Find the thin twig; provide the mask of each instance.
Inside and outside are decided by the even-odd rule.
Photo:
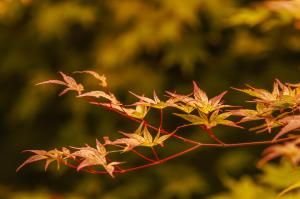
[[[133,149],[131,149],[132,152],[146,160],[150,162],[156,162],[150,158],[149,158],[146,156]]]
[[[156,159],[156,160],[160,160],[160,159],[156,151],[152,146],[151,149]]]
[[[217,142],[222,145],[225,145],[225,143],[215,136],[211,129],[212,128],[208,128],[204,126],[201,126],[209,136]]]

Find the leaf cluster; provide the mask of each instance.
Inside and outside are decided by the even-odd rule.
[[[106,108],[140,124],[134,132],[128,133],[121,131],[118,133],[123,137],[112,140],[107,136],[103,137],[103,144],[96,139],[96,149],[88,145],[79,148],[71,147],[72,152],[64,147],[61,151],[56,149],[48,151],[42,150],[29,150],[27,151],[35,154],[27,159],[17,170],[30,163],[46,159],[45,170],[51,162],[56,161],[58,166],[62,163],[68,166],[75,168],[79,171],[87,167],[87,171],[93,173],[107,173],[113,177],[115,173],[122,173],[143,168],[162,163],[200,147],[231,147],[262,144],[270,144],[284,141],[288,142],[271,146],[264,151],[264,156],[258,164],[260,166],[277,157],[287,157],[294,165],[300,162],[299,136],[279,139],[283,136],[300,128],[300,117],[299,113],[300,97],[300,84],[281,83],[278,79],[274,83],[273,90],[269,91],[262,89],[249,86],[244,89],[234,89],[254,97],[248,102],[255,103],[255,109],[248,109],[224,104],[222,100],[227,91],[221,93],[213,98],[209,99],[206,93],[198,86],[196,82],[193,82],[193,92],[190,94],[178,94],[175,92],[166,92],[167,100],[161,100],[154,90],[153,99],[131,92],[129,92],[139,100],[129,105],[122,104],[109,89],[104,75],[100,75],[94,71],[78,71],[74,73],[89,74],[97,81],[102,90],[85,91],[85,87],[81,84],[76,82],[74,78],[61,72],[62,80],[49,80],[37,84],[57,84],[65,87],[60,96],[71,90],[77,92],[77,98],[84,98],[92,104]],[[268,131],[270,134],[278,127],[282,127],[271,141],[227,144],[215,136],[212,130],[215,126],[222,125],[244,129],[240,124],[256,120],[263,121],[263,124],[249,129],[258,132]],[[159,146],[163,147],[165,142],[172,137],[193,145],[193,146],[177,153],[161,159],[156,151],[155,147]],[[132,168],[123,169],[119,165],[125,162],[111,160],[108,156],[112,153],[117,153],[121,155],[128,152],[134,153],[150,163]],[[177,134],[179,130],[192,125],[197,126],[210,136],[218,144],[212,143],[203,143],[180,136]],[[175,109],[174,115],[183,119],[190,123],[180,125],[174,130],[170,131],[163,128],[163,110],[167,108]],[[158,127],[151,125],[147,120],[146,115],[152,109],[158,109],[160,113],[159,119],[160,123]],[[154,160],[137,151],[137,147],[151,149],[156,160]],[[101,166],[105,171],[98,171],[91,168],[93,166]],[[237,122],[231,119],[232,115],[241,117],[240,121]],[[76,164],[68,164],[68,158],[78,163]]]

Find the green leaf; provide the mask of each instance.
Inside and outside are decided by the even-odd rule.
[[[277,198],[281,198],[282,196],[288,192],[290,192],[292,190],[300,188],[300,181],[297,182],[291,185],[278,194]]]
[[[181,114],[173,113],[173,114],[186,120],[190,122],[194,125],[207,124],[208,122],[208,120],[198,116],[190,114]]]
[[[284,189],[290,185],[300,180],[300,170],[295,168],[290,162],[283,160],[278,164],[273,163],[267,164],[263,167],[262,168],[263,173],[259,176],[258,175],[258,180],[264,184],[268,186],[273,187],[277,189]]]
[[[158,144],[162,146],[163,146],[163,142],[168,139],[171,135],[171,134],[160,136],[161,132],[160,134],[160,129],[159,129],[157,134],[154,139],[153,143],[154,145],[158,145]]]
[[[152,136],[147,127],[145,127],[143,131],[143,136],[145,140],[145,143],[152,143],[153,141],[153,140]]]
[[[143,121],[135,131],[134,134],[141,135],[142,133],[142,129],[144,125],[144,123]]]

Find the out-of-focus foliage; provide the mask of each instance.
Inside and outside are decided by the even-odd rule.
[[[50,192],[45,190],[35,191],[25,191],[13,192],[9,190],[7,190],[3,193],[0,193],[0,197],[7,199],[51,199],[55,198],[56,199],[60,199],[64,198],[65,199],[83,199],[86,197],[78,195],[74,194],[68,194],[64,195],[53,193]]]
[[[111,88],[121,99],[130,100],[127,90],[142,94],[148,94],[155,89],[159,95],[164,90],[185,90],[190,87],[191,80],[197,80],[202,88],[206,90],[209,96],[217,95],[218,91],[226,89],[231,86],[240,88],[245,82],[257,87],[267,87],[277,77],[283,81],[294,82],[299,81],[300,41],[298,22],[297,1],[276,1],[272,2],[236,0],[221,1],[217,0],[167,0],[163,1],[151,0],[105,1],[61,0],[0,0],[0,83],[1,87],[0,110],[1,119],[0,128],[0,143],[2,154],[0,176],[0,183],[18,190],[36,189],[43,186],[52,191],[65,193],[80,189],[85,198],[105,195],[109,198],[116,198],[128,194],[127,198],[141,198],[137,192],[145,197],[150,196],[162,189],[170,182],[163,181],[162,172],[152,175],[155,169],[148,169],[138,173],[133,173],[117,181],[112,181],[105,177],[96,176],[92,181],[87,176],[62,170],[61,173],[51,172],[45,174],[39,166],[15,175],[15,170],[20,163],[19,152],[26,148],[50,148],[61,145],[79,145],[84,142],[91,144],[95,138],[111,132],[116,132],[119,128],[132,130],[125,120],[117,120],[114,115],[73,100],[73,96],[57,99],[53,88],[36,88],[35,84],[46,79],[53,79],[53,74],[57,71],[95,70],[102,74],[106,74],[111,83]],[[199,150],[192,158],[188,156],[177,163],[182,166],[190,165],[195,171],[192,175],[204,173],[203,180],[208,184],[218,184],[210,190],[196,192],[195,188],[189,189],[184,197],[189,198],[220,190],[221,186],[216,176],[217,170],[210,167],[222,153]],[[235,169],[237,176],[249,171],[249,165],[253,167],[254,163]],[[233,94],[227,100],[230,104],[241,100]],[[222,130],[222,136],[229,140],[232,131]],[[166,121],[170,127],[177,120],[172,118]],[[138,185],[139,191],[127,191]],[[83,77],[84,83],[93,84],[87,78]],[[170,167],[159,168],[168,172]],[[173,148],[178,148],[177,144],[170,144]],[[189,180],[196,187],[194,179]],[[33,194],[29,190],[23,194]],[[173,197],[179,197],[174,191]]]
[[[299,29],[300,13],[300,0],[284,0],[280,1],[274,0],[269,1],[257,2],[253,4],[253,7],[245,9],[239,11],[229,19],[229,25],[248,25],[252,26],[259,25],[263,30],[268,31],[274,29],[272,28],[277,28],[288,25],[293,24],[295,29]]]
[[[235,199],[242,198],[249,199],[258,198],[262,197],[268,199],[273,199],[277,197],[281,190],[293,184],[299,180],[300,170],[296,169],[286,162],[281,162],[280,165],[273,164],[269,164],[263,169],[263,173],[255,176],[256,177],[244,176],[237,180],[231,178],[227,176],[222,178],[224,185],[230,190],[228,191],[209,198],[211,199]],[[300,193],[298,189],[293,192],[284,194],[279,198],[285,199],[296,198],[300,197]]]

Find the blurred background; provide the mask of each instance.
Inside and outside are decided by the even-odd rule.
[[[15,170],[27,156],[19,153],[26,149],[49,149],[65,146],[82,146],[85,142],[93,146],[96,138],[100,138],[104,135],[114,135],[119,130],[130,131],[136,128],[136,124],[106,110],[90,105],[82,100],[74,99],[74,94],[70,93],[62,97],[58,97],[59,88],[55,86],[34,86],[39,82],[50,79],[56,79],[58,70],[69,74],[78,70],[94,70],[107,76],[111,90],[127,104],[135,101],[128,91],[151,96],[154,89],[163,98],[165,90],[187,93],[192,92],[192,80],[197,81],[202,89],[212,97],[225,90],[231,91],[225,96],[226,104],[242,105],[247,98],[229,87],[242,87],[246,84],[263,88],[270,89],[275,78],[293,83],[299,82],[300,66],[300,0],[285,1],[215,0],[104,0],[100,1],[68,0],[0,0],[0,79],[1,85],[0,112],[1,116],[0,129],[1,167],[0,172],[0,198],[19,199],[102,198],[106,199],[163,198],[207,198],[226,190],[224,183],[224,175],[237,179],[245,175],[255,175],[260,172],[254,167],[264,147],[248,147],[241,149],[200,149],[161,165],[117,176],[113,179],[106,175],[93,175],[74,171],[66,168],[57,171],[52,165],[48,172],[44,172],[42,164],[34,164],[15,174]],[[269,135],[259,135],[225,127],[216,130],[216,134],[225,141],[230,142],[268,138]],[[171,115],[165,122],[171,129],[178,125],[178,120]],[[202,135],[198,129],[189,129],[188,133],[200,139]],[[172,148],[176,149],[180,143],[171,143]],[[134,163],[139,162],[137,158],[130,161]]]

